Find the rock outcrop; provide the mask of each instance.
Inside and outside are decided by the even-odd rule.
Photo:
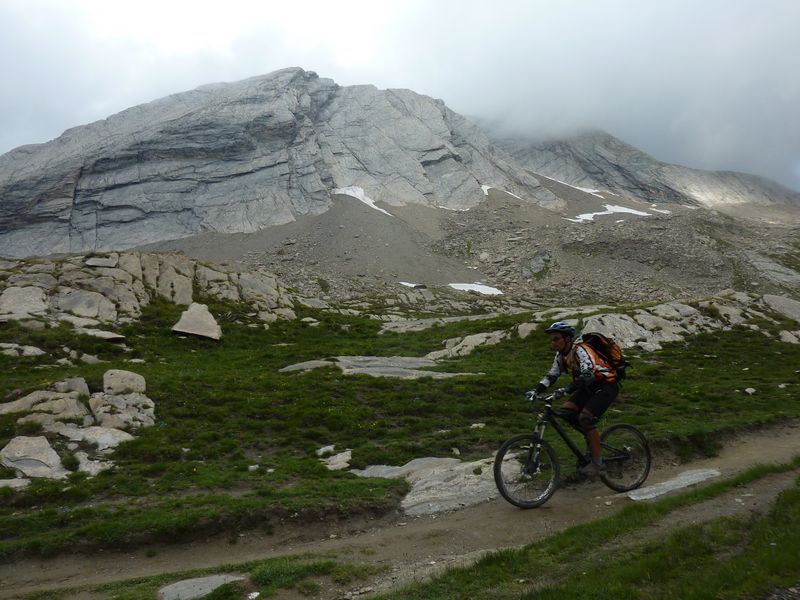
[[[51,322],[65,321],[73,324],[79,332],[111,340],[121,340],[123,336],[97,329],[97,326],[130,322],[140,317],[142,309],[156,296],[183,305],[192,305],[195,287],[208,296],[230,301],[247,303],[266,321],[295,318],[293,308],[297,299],[271,274],[261,271],[248,272],[226,266],[199,263],[182,255],[131,252],[110,254],[103,256],[77,256],[61,259],[26,261],[0,261],[0,321]],[[37,352],[32,347],[2,346],[3,352],[27,355]]]

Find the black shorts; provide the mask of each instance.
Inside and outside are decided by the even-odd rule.
[[[578,406],[579,410],[587,409],[594,417],[599,419],[606,411],[617,396],[619,391],[619,385],[615,382],[613,383],[599,383],[587,388],[581,388],[571,396],[570,401]]]

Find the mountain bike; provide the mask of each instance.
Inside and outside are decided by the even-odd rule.
[[[538,416],[536,425],[531,433],[517,435],[503,443],[497,453],[494,463],[494,479],[500,493],[511,504],[526,509],[541,506],[556,492],[560,479],[560,463],[554,448],[542,438],[549,425],[556,431],[577,459],[578,469],[591,461],[590,452],[579,448],[568,435],[565,427],[559,423],[558,419],[566,421],[563,414],[552,408],[555,394],[539,397],[533,392],[527,392],[526,398],[533,403],[539,399],[545,404]],[[644,434],[631,425],[622,423],[610,426],[601,433],[602,454],[605,467],[599,478],[614,491],[623,492],[633,490],[642,485],[648,476],[651,466],[651,454],[648,442]]]

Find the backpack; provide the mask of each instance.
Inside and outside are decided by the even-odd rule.
[[[584,332],[581,337],[581,341],[589,346],[609,363],[616,373],[618,382],[626,378],[626,369],[630,364],[623,355],[621,347],[609,337],[597,332]]]

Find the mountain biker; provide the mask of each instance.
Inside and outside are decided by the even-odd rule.
[[[605,471],[602,461],[600,435],[596,427],[597,422],[617,396],[619,391],[616,373],[607,361],[589,346],[575,341],[576,329],[565,321],[557,321],[544,330],[549,335],[551,348],[556,351],[552,367],[533,391],[539,395],[552,385],[564,373],[571,373],[573,380],[568,386],[559,388],[554,393],[554,398],[561,398],[569,394],[573,394],[563,405],[559,414],[573,426],[584,434],[592,456],[591,462],[580,468],[580,472],[593,478]]]

